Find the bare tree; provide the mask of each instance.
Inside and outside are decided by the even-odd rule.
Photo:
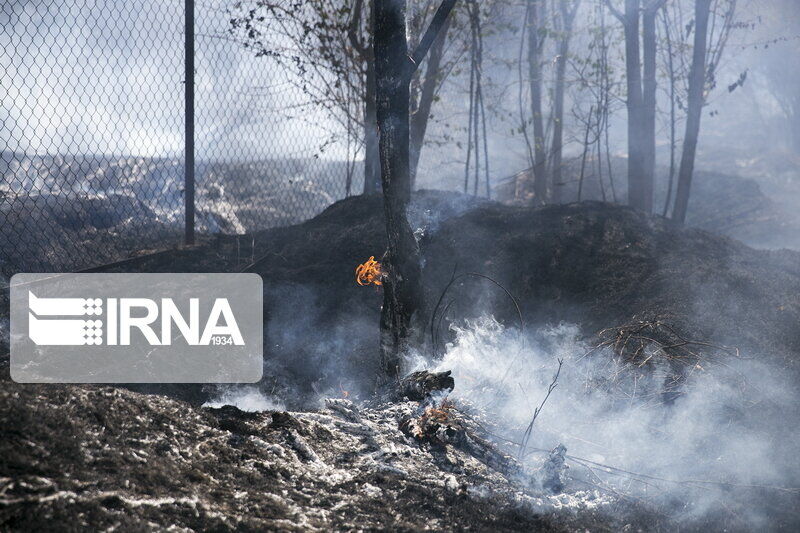
[[[644,0],[644,6],[641,0],[625,0],[624,12],[616,8],[611,0],[604,0],[612,13],[623,25],[625,36],[625,52],[628,123],[628,205],[647,213],[652,213],[655,167],[656,90],[656,61],[657,53],[656,20],[657,12],[664,4],[666,0]],[[640,26],[642,34],[640,47]]]
[[[364,7],[364,0],[356,0],[347,31],[348,39],[363,69],[363,128],[364,150],[364,182],[363,193],[368,194],[380,190],[380,167],[378,145],[377,112],[375,105],[375,94],[376,90],[374,50],[371,41],[361,30]],[[369,16],[374,17],[374,0],[369,0]]]
[[[376,0],[343,0],[345,4],[320,0],[310,0],[300,3],[293,0],[251,0],[237,3],[231,10],[230,36],[258,55],[273,58],[295,75],[289,79],[307,98],[306,106],[325,110],[333,121],[342,127],[331,137],[341,136],[343,131],[355,136],[355,144],[364,155],[364,193],[377,192],[381,185],[378,143],[377,113],[375,107],[375,63],[372,31]],[[468,43],[460,41],[448,58],[445,53],[448,28],[444,28],[432,49],[425,72],[414,70],[415,82],[411,88],[413,108],[411,138],[411,171],[413,180],[436,93],[445,77],[443,73],[457,60]],[[423,17],[433,11],[430,3],[417,0]],[[303,110],[296,110],[299,117]]]
[[[413,110],[411,116],[411,146],[410,150],[411,162],[411,186],[413,190],[416,180],[416,176],[430,115],[437,90],[443,80],[444,74],[442,67],[446,41],[451,19],[449,16],[440,31],[431,48],[427,63],[426,72],[417,97],[411,102],[417,104],[412,106]]]
[[[669,166],[666,198],[663,207],[662,216],[666,217],[671,203],[675,173],[676,139],[676,86],[678,82],[675,61],[675,55],[673,51],[673,41],[672,30],[669,17],[665,9],[662,17],[666,47],[665,51],[666,59],[667,75],[669,83],[669,97],[670,105],[669,110],[670,146],[670,161]]]
[[[456,0],[444,0],[437,10],[414,53],[409,55],[406,27],[406,0],[376,0],[373,30],[376,76],[376,102],[382,183],[388,242],[388,249],[383,262],[385,271],[384,300],[381,316],[381,362],[383,378],[393,380],[399,377],[402,353],[410,346],[416,343],[423,329],[418,321],[423,302],[420,255],[418,246],[406,214],[411,192],[410,149],[410,83],[414,72],[427,54],[446,22]]]
[[[566,70],[570,43],[574,21],[581,0],[559,0],[560,37],[556,67],[556,76],[554,92],[554,107],[553,112],[554,124],[551,153],[552,161],[551,165],[552,171],[553,197],[554,202],[559,203],[562,199],[563,180],[562,175],[563,142],[564,122],[564,99],[566,84]]]
[[[545,132],[542,105],[542,52],[547,34],[543,23],[546,4],[543,0],[528,0],[526,20],[527,20],[528,42],[528,68],[530,91],[531,119],[533,123],[533,159],[532,163],[534,179],[534,201],[540,205],[546,203],[548,198],[547,171],[547,159],[545,145]]]
[[[699,137],[702,114],[708,92],[716,86],[716,69],[722,57],[729,35],[736,24],[734,18],[737,0],[695,0],[694,21],[694,40],[689,78],[686,125],[678,177],[678,182],[672,220],[681,225],[685,223],[689,200]]]
[[[652,213],[656,159],[657,69],[657,30],[656,23],[658,11],[664,6],[666,0],[645,0],[642,16],[643,72],[642,89],[643,120],[642,133],[644,173],[642,177],[643,198],[644,202],[642,208],[647,213]]]
[[[574,54],[570,61],[572,78],[570,99],[573,105],[571,112],[573,129],[583,130],[582,140],[579,141],[577,133],[573,133],[573,140],[581,143],[582,148],[580,172],[578,178],[578,202],[583,198],[584,183],[588,177],[596,177],[600,196],[603,201],[617,201],[608,142],[609,118],[613,111],[618,98],[613,94],[617,83],[612,80],[613,74],[609,59],[611,44],[615,39],[605,24],[606,10],[604,2],[598,1],[587,20],[588,24],[586,31],[589,38],[583,42],[584,52]],[[607,192],[604,174],[608,177],[609,191]],[[593,156],[595,165],[590,164]],[[604,151],[603,143],[605,139],[606,146]],[[586,173],[593,170],[592,175]]]

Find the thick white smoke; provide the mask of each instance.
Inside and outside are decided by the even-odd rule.
[[[681,518],[698,518],[711,513],[735,513],[727,507],[739,498],[753,507],[736,510],[734,523],[748,527],[766,524],[771,511],[756,498],[792,493],[775,488],[796,486],[800,471],[796,458],[800,441],[794,412],[798,396],[790,381],[769,364],[743,358],[711,363],[701,362],[692,369],[678,397],[662,398],[664,373],[653,367],[635,372],[614,361],[610,353],[595,352],[587,356],[590,346],[580,340],[578,327],[567,325],[544,328],[522,339],[517,330],[505,328],[492,318],[483,318],[455,328],[456,338],[434,369],[452,370],[456,385],[452,396],[481,408],[496,424],[495,432],[506,440],[520,442],[535,410],[544,397],[562,358],[563,364],[556,387],[536,421],[525,459],[532,468],[544,456],[536,450],[549,450],[562,442],[572,458],[571,470],[576,486],[588,482],[658,506],[667,506]]]

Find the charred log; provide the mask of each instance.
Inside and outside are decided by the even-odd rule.
[[[398,382],[390,383],[386,388],[382,396],[384,401],[399,401],[410,400],[414,401],[425,402],[437,393],[449,393],[455,388],[455,382],[451,375],[451,371],[439,372],[418,371],[410,374]]]

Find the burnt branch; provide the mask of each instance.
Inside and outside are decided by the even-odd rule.
[[[422,402],[426,401],[433,395],[437,393],[449,393],[454,389],[455,385],[454,379],[451,375],[451,371],[440,372],[418,371],[412,373],[396,382],[389,383],[381,396],[383,401],[388,401],[392,402],[408,400]]]
[[[411,55],[409,67],[407,75],[410,78],[418,68],[436,39],[439,33],[445,25],[445,23],[457,0],[443,0],[436,12],[426,31],[417,47]]]

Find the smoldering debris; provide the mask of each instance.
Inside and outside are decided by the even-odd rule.
[[[506,328],[490,317],[453,326],[455,337],[442,359],[431,366],[432,370],[451,369],[457,385],[450,398],[485,414],[488,434],[510,453],[520,452],[522,469],[537,472],[543,490],[572,491],[579,487],[593,487],[623,501],[647,504],[681,525],[716,524],[738,529],[797,523],[793,510],[800,500],[800,472],[796,460],[800,435],[794,408],[800,398],[790,378],[771,364],[696,340],[691,348],[696,357],[687,368],[664,355],[651,357],[645,368],[616,356],[612,346],[591,345],[575,326],[561,325],[531,332],[523,345],[517,331]],[[553,371],[560,358],[565,362],[553,391]],[[529,442],[525,441],[532,414],[536,415]],[[662,350],[673,345],[663,340],[654,346]],[[674,372],[681,372],[681,383],[675,384]],[[552,393],[542,409],[539,402]],[[567,476],[563,467],[571,466]]]
[[[576,512],[610,509],[614,500],[599,491],[582,489],[558,495],[541,492],[513,458],[490,441],[475,420],[455,403],[430,405],[408,399],[369,407],[342,399],[330,399],[326,408],[313,412],[269,411],[246,413],[235,407],[197,408],[172,400],[116,389],[74,386],[28,387],[10,384],[0,392],[0,417],[8,437],[0,441],[0,454],[6,470],[30,473],[0,481],[0,521],[12,529],[36,529],[63,519],[81,528],[101,529],[114,526],[124,529],[171,527],[228,531],[247,529],[349,530],[354,529],[478,529],[558,531],[570,527]],[[402,430],[406,421],[424,416],[439,429],[416,436]],[[622,527],[609,516],[591,517],[591,524],[608,528]],[[447,409],[447,416],[433,415],[429,409]],[[60,419],[59,425],[41,423]],[[75,505],[85,510],[76,516]]]
[[[450,370],[439,372],[417,371],[411,373],[400,380],[396,383],[391,383],[384,387],[384,389],[377,394],[386,401],[399,401],[405,399],[415,401],[425,402],[435,394],[448,393],[454,389],[455,383]]]

